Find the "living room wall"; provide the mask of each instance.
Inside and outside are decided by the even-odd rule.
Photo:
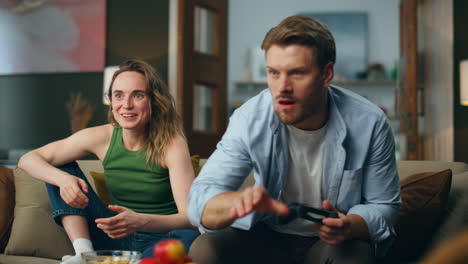
[[[244,79],[247,48],[259,47],[267,31],[287,16],[302,13],[313,13],[328,12],[333,13],[352,12],[363,12],[368,14],[368,57],[369,63],[382,63],[388,72],[393,68],[399,56],[399,35],[398,30],[399,4],[400,0],[387,0],[383,1],[367,0],[330,0],[326,1],[318,0],[296,0],[292,1],[274,0],[229,0],[228,65],[229,103],[230,106],[244,100],[238,90],[235,89],[235,83]],[[373,91],[378,91],[380,87],[376,87]],[[385,92],[378,95],[385,96]]]
[[[94,106],[94,114],[89,126],[105,124],[107,107],[102,104],[102,95],[103,72],[78,73],[37,74],[29,74],[0,76],[0,150],[17,149],[33,149],[53,141],[64,138],[70,135],[70,127],[68,114],[65,104],[69,100],[71,93],[81,92],[84,98]],[[107,8],[106,65],[114,65],[118,64],[127,58],[137,57],[147,61],[157,68],[167,81],[168,67],[168,46],[169,0],[141,0],[137,2],[124,0],[107,1]]]
[[[424,141],[423,148],[423,159],[428,160],[435,160],[454,161],[454,126],[453,113],[454,106],[453,95],[454,91],[453,80],[453,44],[454,34],[453,29],[454,25],[453,20],[453,3],[449,1],[429,0],[422,2],[418,2],[418,29],[419,35],[418,44],[418,63],[421,82],[421,86],[424,87],[424,99],[423,103],[424,115],[424,119],[418,124],[425,133],[421,135]],[[434,23],[434,17],[437,17],[437,23]]]

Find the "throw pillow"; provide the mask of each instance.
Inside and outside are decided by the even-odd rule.
[[[3,252],[8,241],[14,214],[15,198],[15,189],[14,184],[13,173],[12,169],[0,165],[0,253]]]
[[[397,219],[395,227],[398,237],[388,252],[386,258],[391,263],[397,261],[413,261],[417,259],[427,246],[447,203],[451,185],[452,173],[450,169],[439,172],[427,172],[414,174],[403,179],[400,181],[402,204]]]
[[[105,205],[109,205],[110,203],[109,192],[108,192],[105,180],[105,174],[102,172],[90,171],[90,175],[92,176],[96,188],[96,192],[102,201]]]
[[[64,230],[55,223],[51,215],[51,210],[47,193],[44,183],[30,176],[19,168],[14,169],[16,193],[15,197],[16,201],[16,206],[14,210],[15,217],[13,221],[10,239],[5,250],[6,254],[12,255],[31,256],[47,258],[59,259],[64,255],[69,255],[74,254],[73,248]]]
[[[191,160],[195,175],[195,177],[198,176],[199,173],[201,168],[200,165],[200,155],[192,155],[191,158]]]

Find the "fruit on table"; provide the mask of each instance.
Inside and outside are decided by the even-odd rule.
[[[109,258],[103,261],[91,262],[94,264],[128,264],[131,262],[129,261],[114,261]],[[153,263],[148,263],[151,264]],[[155,264],[157,264],[156,262]]]
[[[185,255],[184,260],[183,264],[184,262],[184,264],[187,263],[192,263],[193,262],[191,258],[187,255]]]
[[[183,264],[186,256],[185,252],[185,248],[182,242],[174,239],[166,240],[160,242],[155,245],[153,252],[155,258],[158,264]]]
[[[151,258],[144,258],[140,260],[138,264],[160,264],[155,260],[157,259]]]

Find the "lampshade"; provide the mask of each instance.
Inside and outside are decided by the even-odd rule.
[[[103,80],[103,104],[108,105],[110,105],[110,101],[107,95],[108,90],[110,87],[111,82],[114,74],[119,68],[119,66],[108,66],[104,68]]]
[[[460,104],[464,106],[468,106],[468,59],[460,61]]]

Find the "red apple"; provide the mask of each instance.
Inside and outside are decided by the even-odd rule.
[[[187,255],[185,255],[184,259],[184,263],[192,263],[193,262],[191,258]]]
[[[155,260],[157,259],[151,258],[145,258],[141,259],[138,263],[139,264],[160,264]]]
[[[159,264],[183,264],[185,256],[185,248],[182,242],[174,239],[166,240],[160,242],[155,245],[153,253],[155,258]]]

